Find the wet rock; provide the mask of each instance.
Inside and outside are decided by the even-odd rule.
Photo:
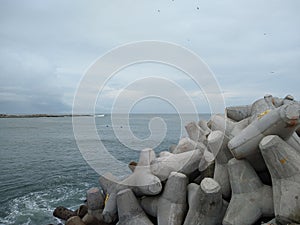
[[[66,222],[66,225],[85,225],[81,219],[81,218],[77,216],[72,216],[74,217],[70,217]]]
[[[129,169],[133,172],[134,172],[135,168],[136,167],[138,163],[134,161],[131,161],[128,165]]]
[[[76,211],[77,216],[80,216],[78,217],[83,218],[88,212],[88,207],[85,205],[81,205]]]
[[[58,218],[63,220],[67,220],[71,217],[76,216],[76,213],[75,212],[64,207],[62,206],[57,207],[54,211],[53,214],[53,216],[54,216]]]

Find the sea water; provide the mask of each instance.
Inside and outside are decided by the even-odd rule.
[[[98,180],[99,174],[94,171],[84,159],[77,145],[74,135],[71,117],[59,117],[57,118],[6,118],[0,119],[0,224],[17,224],[46,225],[50,223],[56,224],[61,221],[52,216],[53,210],[58,206],[64,206],[74,210],[84,202],[86,191],[92,187],[99,187]],[[158,117],[163,119],[167,127],[165,136],[162,141],[155,149],[156,153],[168,149],[170,145],[178,143],[179,137],[187,135],[181,132],[184,127],[181,116],[176,114],[163,114],[159,115],[149,114],[130,114],[129,123],[131,134],[127,134],[129,139],[134,134],[137,138],[144,139],[150,136],[149,124],[150,118]],[[111,155],[118,160],[126,164],[133,160],[138,161],[139,152],[132,149],[121,142],[115,133],[116,129],[127,129],[124,116],[124,125],[120,124],[113,126],[110,114],[103,117],[94,117],[99,138],[95,140],[87,138],[87,142],[92,143],[100,140]],[[119,169],[115,171],[115,167],[104,159],[103,166],[108,171],[113,171],[121,176],[127,173],[128,168]],[[200,116],[190,115],[190,121],[197,119],[208,119],[209,115],[205,114]]]

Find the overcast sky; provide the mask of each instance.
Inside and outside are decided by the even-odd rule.
[[[248,104],[268,93],[281,97],[292,93],[299,101],[300,95],[300,23],[300,0],[225,0],[219,1],[147,0],[71,1],[39,0],[32,1],[0,0],[0,113],[60,113],[71,112],[74,94],[84,73],[95,60],[112,49],[129,42],[148,40],[155,40],[171,42],[192,50],[206,62],[215,75],[224,96],[226,105]],[[97,111],[110,112],[113,102],[122,89],[138,78],[151,76],[164,77],[180,84],[195,102],[197,109],[201,112],[208,112],[209,108],[203,93],[182,72],[166,66],[151,64],[131,66],[119,72],[107,84],[98,101]],[[161,99],[149,99],[135,105],[135,112],[174,112],[173,108]],[[162,85],[158,83],[144,86],[145,95],[151,94],[151,85]],[[135,98],[134,92],[130,92],[128,102]],[[136,92],[144,90],[140,87]]]

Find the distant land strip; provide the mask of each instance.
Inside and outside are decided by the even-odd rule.
[[[71,117],[88,116],[93,116],[95,115],[85,114],[79,114],[75,115],[71,114],[19,114],[21,115],[15,114],[0,114],[0,118],[32,118],[49,117]]]

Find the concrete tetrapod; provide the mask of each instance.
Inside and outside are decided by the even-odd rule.
[[[162,181],[166,180],[169,176],[171,172],[179,172],[184,174],[188,176],[190,174],[198,169],[199,164],[204,152],[198,149],[197,149],[195,150],[194,150],[178,154],[174,154],[170,153],[166,154],[166,156],[158,158],[157,158],[151,162],[151,170],[154,175],[158,177]]]
[[[225,136],[223,132],[219,131],[212,131],[208,137],[208,148],[215,156],[215,161],[214,180],[215,180],[220,184],[223,197],[227,199],[229,198],[231,194],[231,190],[228,172],[227,165],[228,161],[233,157],[227,146],[229,139]]]
[[[207,131],[204,130],[194,121],[187,124],[185,127],[186,130],[190,139],[196,142],[205,142],[206,138]]]
[[[141,151],[139,161],[132,174],[121,182],[118,182],[115,178],[111,177],[107,178],[104,176],[100,176],[99,180],[100,184],[107,196],[107,200],[104,209],[102,213],[103,219],[106,223],[111,223],[116,219],[117,215],[116,194],[120,191],[124,189],[129,188],[133,190],[135,194],[139,196],[146,195],[156,195],[160,193],[162,189],[162,185],[160,179],[151,173],[150,166],[150,162],[155,158],[155,154],[152,149],[148,148]]]
[[[93,216],[98,220],[101,221],[103,220],[102,213],[104,205],[104,198],[101,192],[98,188],[92,188],[87,191],[87,201],[88,213]]]
[[[124,190],[124,187],[120,186],[119,182],[112,174],[108,173],[109,174],[102,175],[100,176],[99,181],[100,185],[102,188],[106,196],[105,203],[105,205],[102,213],[103,221],[107,223],[111,223],[117,219],[117,207],[116,198],[117,192],[123,188]]]
[[[206,148],[205,145],[199,142],[196,142],[187,137],[183,137],[185,138],[181,138],[178,144],[172,153],[176,154],[185,152],[197,149],[202,149],[204,150]]]
[[[252,105],[246,105],[244,106],[236,106],[226,107],[226,113],[227,117],[237,122],[247,118],[247,117],[251,116],[251,109]]]
[[[251,113],[250,122],[252,122],[258,118],[262,117],[265,114],[274,109],[275,109],[275,105],[273,103],[273,96],[271,95],[265,95],[264,98],[256,100],[252,105],[251,109]]]
[[[152,197],[146,197],[141,200],[141,205],[144,210],[150,215],[157,218],[157,225],[182,225],[187,209],[186,195],[187,191],[188,178],[184,174],[175,172],[171,172],[171,173],[167,181],[163,192],[160,196]]]
[[[300,223],[300,157],[300,153],[298,152],[279,137],[275,135],[271,135],[264,138],[260,143],[260,148],[263,156],[271,175],[273,186],[273,190],[274,202],[276,221],[283,223],[293,222]]]
[[[300,152],[300,138],[296,132],[294,132],[291,137],[286,140],[286,144],[287,143],[294,148],[299,152]]]
[[[138,163],[133,173],[127,178],[122,181],[121,184],[132,189],[136,195],[140,196],[145,195],[156,195],[160,193],[162,189],[162,185],[160,179],[151,173],[150,167],[150,163],[155,159],[155,154],[153,150],[149,148],[145,149],[140,152],[140,158]]]
[[[284,105],[271,111],[260,118],[255,120],[244,129],[237,135],[229,141],[228,146],[235,158],[240,159],[244,158],[248,156],[258,154],[260,153],[258,147],[259,143],[265,136],[274,134],[279,136],[284,139],[288,139],[294,132],[296,130],[299,123],[299,104],[290,104],[288,105]]]
[[[203,155],[200,160],[199,164],[198,169],[200,172],[203,172],[210,166],[214,163],[215,157],[210,151],[207,150],[209,149],[205,149]]]
[[[207,121],[203,120],[201,120],[198,122],[198,126],[204,131],[204,135],[207,136],[210,134],[211,130],[208,126]]]
[[[224,117],[224,115],[216,114],[217,115],[213,115],[208,123],[212,131],[218,130],[224,132],[225,136],[230,139],[239,134],[241,131],[242,130],[249,125],[249,119],[247,118],[238,122],[236,122],[228,118]]]
[[[192,183],[188,185],[188,194],[189,210],[187,215],[185,219],[184,225],[217,225],[221,224],[228,205],[228,203],[222,199],[221,187],[216,181],[211,178],[204,178],[199,185]]]
[[[237,160],[233,158],[228,163],[228,169],[232,192],[232,197],[231,199],[223,221],[223,225],[251,225],[255,222],[262,216],[273,216],[274,214],[273,196],[271,187],[263,184],[259,178],[255,171],[251,166],[246,160]]]
[[[294,100],[294,97],[292,95],[288,95],[284,97],[286,98],[283,99],[283,104],[289,104],[297,101]]]
[[[131,189],[125,189],[117,193],[117,201],[119,220],[118,225],[153,225],[153,224],[146,215],[139,204],[139,203]]]

